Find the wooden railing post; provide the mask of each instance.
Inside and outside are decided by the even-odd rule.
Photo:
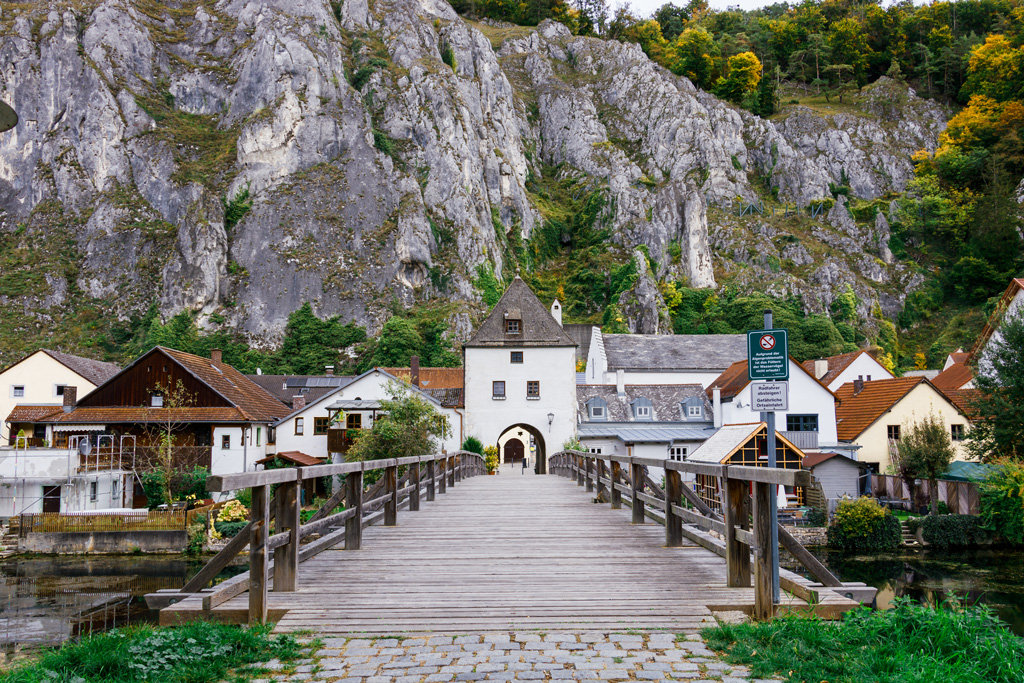
[[[362,521],[363,511],[363,471],[347,473],[346,478],[346,503],[347,509],[352,509],[356,511],[353,517],[346,520],[345,545],[345,550],[357,550],[361,548]]]
[[[410,465],[410,475],[409,480],[412,487],[409,498],[409,511],[413,512],[420,510],[420,463],[417,462]]]
[[[681,490],[682,484],[680,472],[673,470],[665,469],[665,523],[666,547],[679,547],[683,545],[682,518],[672,509],[674,505],[680,505],[682,494]]]
[[[437,462],[434,458],[427,462],[427,484],[426,499],[429,503],[435,501],[436,487]]]
[[[463,464],[463,458],[461,454],[454,456],[455,468],[455,482],[461,482],[463,479],[463,474],[462,470]]]
[[[390,466],[385,469],[386,491],[388,498],[385,502],[384,511],[384,526],[397,526],[398,495],[397,466]]]
[[[448,458],[443,458],[438,461],[438,493],[445,494],[447,489],[447,482],[448,474],[447,476]]]
[[[754,525],[755,553],[754,582],[755,600],[753,618],[760,621],[771,619],[774,614],[772,587],[771,517],[770,513],[769,496],[771,484],[754,482]]]
[[[604,474],[604,464],[603,460],[599,458],[595,458],[596,472],[596,491],[595,502],[598,502],[605,489],[603,480]]]
[[[447,466],[448,486],[454,487],[456,480],[456,463],[455,456],[450,456],[447,460]]]
[[[617,488],[621,481],[621,466],[619,462],[612,460],[611,465],[610,509],[621,509],[621,491]]]
[[[266,484],[252,488],[250,517],[253,524],[252,537],[250,545],[250,573],[248,619],[249,625],[264,624],[267,620],[268,582],[269,584],[267,543],[270,512],[269,507],[269,488]]]
[[[723,479],[725,487],[725,506],[724,511],[726,560],[727,568],[727,587],[750,587],[750,552],[748,547],[737,539],[736,526],[748,531],[750,526],[749,517],[750,513],[749,506],[748,483],[742,480],[731,479],[726,475]]]
[[[585,468],[585,477],[586,491],[590,492],[594,492],[594,485],[592,475],[592,462],[590,456],[584,456]]]
[[[279,532],[287,529],[289,533],[289,542],[274,549],[274,579],[273,588],[275,592],[292,592],[297,590],[298,581],[300,514],[301,468],[295,468],[297,480],[280,484],[275,497],[277,501],[276,520],[276,530]]]
[[[632,517],[631,522],[634,524],[645,524],[645,507],[644,503],[637,494],[643,491],[644,487],[644,481],[643,466],[636,463],[631,463],[630,468],[630,472],[632,491]]]

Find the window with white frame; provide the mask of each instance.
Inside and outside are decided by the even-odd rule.
[[[164,397],[162,392],[158,391],[153,391],[151,394],[151,407],[164,407]]]
[[[688,448],[686,447],[673,446],[669,448],[669,459],[673,461],[682,462],[686,457],[688,453]]]
[[[965,437],[965,429],[963,424],[951,424],[951,441],[963,441]]]
[[[66,385],[54,385],[54,395],[57,397],[63,397],[65,392]]]
[[[295,429],[294,433],[297,437],[303,435],[304,431],[304,418],[300,417],[296,417],[294,423]]]
[[[96,502],[98,498],[98,482],[94,481],[90,483],[90,491],[89,496],[90,498],[90,502]]]
[[[603,447],[592,447],[588,449],[591,454],[603,454]]]
[[[25,393],[25,385],[13,385],[11,394],[13,398],[20,398],[24,397]]]
[[[593,397],[586,402],[589,419],[593,421],[607,421],[607,405],[605,400],[599,397]]]
[[[112,502],[116,502],[119,496],[119,479],[112,479],[111,484],[111,498]]]
[[[652,418],[653,407],[651,402],[649,399],[642,397],[638,397],[632,403],[633,417],[637,420],[643,420],[650,421]]]

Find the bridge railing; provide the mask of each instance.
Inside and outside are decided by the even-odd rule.
[[[202,597],[202,611],[208,611],[245,591],[249,592],[248,619],[250,624],[267,622],[268,594],[272,583],[274,592],[293,592],[298,589],[300,563],[344,541],[345,550],[360,550],[363,528],[380,521],[386,526],[397,526],[399,508],[419,511],[421,498],[430,501],[463,479],[486,473],[484,458],[467,450],[451,453],[267,470],[207,477],[207,489],[211,492],[227,492],[248,489],[251,493],[250,522],[181,589],[148,594],[146,598],[150,608],[161,609],[189,598]],[[344,482],[305,523],[301,523],[300,490],[305,482],[318,478],[344,476]],[[203,589],[247,547],[249,556],[249,571],[222,582],[212,590]],[[364,487],[365,474],[382,470],[380,477],[372,487]],[[300,542],[316,533],[320,538],[304,544]],[[271,522],[276,533],[270,534]],[[277,489],[271,497],[271,486]],[[341,505],[341,512],[332,512]]]
[[[773,564],[770,539],[771,520],[768,497],[773,486],[810,486],[812,479],[810,472],[804,470],[682,462],[626,456],[594,454],[577,451],[561,451],[548,458],[551,473],[575,479],[578,485],[596,493],[596,500],[609,502],[612,509],[621,509],[623,503],[632,509],[632,523],[641,524],[650,518],[665,526],[665,546],[680,547],[685,538],[724,557],[726,561],[726,585],[730,587],[750,587],[753,577],[755,600],[753,618],[770,619],[775,612],[772,587]],[[778,529],[779,542],[825,587],[845,589],[840,581],[780,525]],[[719,478],[723,515],[716,513],[681,479],[684,473]],[[818,596],[805,585],[780,575],[780,586],[808,602],[817,600]],[[665,471],[664,488],[647,475],[645,467],[659,467]],[[724,542],[706,532],[716,532]],[[753,576],[751,572],[751,551],[753,555]]]

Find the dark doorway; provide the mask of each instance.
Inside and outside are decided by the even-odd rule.
[[[43,507],[42,511],[45,513],[59,513],[61,502],[61,486],[50,486],[43,489]]]
[[[525,448],[523,442],[517,438],[512,438],[507,441],[504,446],[504,463],[514,463],[521,462],[524,457]]]

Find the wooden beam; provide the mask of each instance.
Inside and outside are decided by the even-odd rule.
[[[596,461],[596,489],[595,502],[599,502],[606,490],[603,477],[604,477],[604,461],[598,458]]]
[[[780,524],[778,530],[778,537],[782,546],[808,569],[818,582],[829,587],[840,587],[844,584],[833,574],[815,557]]]
[[[638,494],[642,493],[643,485],[643,465],[636,463],[631,463],[631,474],[630,472],[632,495],[632,518],[631,520],[633,524],[645,524],[644,502]]]
[[[435,497],[437,478],[436,470],[437,466],[437,462],[434,460],[427,461],[427,467],[426,471],[427,475],[426,498],[427,503],[435,501]]]
[[[252,625],[267,623],[268,585],[269,581],[267,545],[268,531],[268,521],[270,516],[269,501],[269,486],[264,484],[252,488],[252,507],[250,512],[252,526],[252,541],[250,547],[250,562],[248,624]],[[285,470],[270,470],[272,472]]]
[[[724,480],[726,485],[725,498],[727,503],[724,508],[724,523],[727,572],[726,585],[730,587],[750,587],[750,549],[737,536],[737,525],[744,529],[749,528],[749,497],[747,491],[748,484],[744,481],[728,478]]]
[[[231,539],[223,549],[213,558],[181,589],[180,593],[195,593],[206,587],[223,569],[227,567],[237,554],[243,551],[250,542],[252,533],[253,524],[251,521],[241,529],[235,537]]]
[[[771,526],[770,503],[769,499],[771,483],[757,482],[754,486],[754,501],[753,508],[754,529],[756,545],[755,550],[754,584],[755,600],[753,619],[761,621],[770,620],[774,615],[772,580],[772,555],[770,530]]]
[[[682,484],[680,474],[672,470],[665,470],[666,479],[665,500],[665,546],[670,547],[679,547],[683,545],[682,524],[682,518],[673,511],[674,505],[680,501],[682,496],[681,491]]]
[[[449,487],[454,487],[456,482],[456,464],[454,456],[450,456],[448,459],[446,464],[448,477],[448,483],[447,481]]]
[[[206,483],[207,490],[211,492],[223,492],[294,481],[297,477],[297,468],[280,468],[282,469],[264,470],[252,472],[208,476]]]
[[[386,483],[387,498],[384,504],[385,516],[384,526],[397,526],[397,520],[398,491],[397,472],[397,466],[391,466],[386,468],[384,476]]]
[[[301,508],[299,492],[301,488],[301,470],[299,470],[299,479],[294,482],[286,482],[279,486],[276,495],[278,511],[276,517],[278,531],[287,530],[289,535],[288,542],[274,550],[274,591],[292,592],[298,589],[298,575]]]
[[[353,472],[346,477],[346,499],[350,508],[356,513],[346,521],[345,550],[357,550],[361,548],[361,541],[362,529],[361,520],[363,513],[363,472]]]
[[[789,486],[810,486],[813,480],[810,472],[806,470],[728,465],[728,477],[750,482]]]
[[[411,489],[409,493],[409,512],[419,511],[420,507],[420,464],[418,461],[409,465],[409,478],[411,485]]]
[[[621,464],[616,460],[611,460],[611,476],[612,482],[610,488],[611,501],[610,504],[610,509],[621,509],[622,505],[621,497],[621,493],[618,488],[621,478]]]

